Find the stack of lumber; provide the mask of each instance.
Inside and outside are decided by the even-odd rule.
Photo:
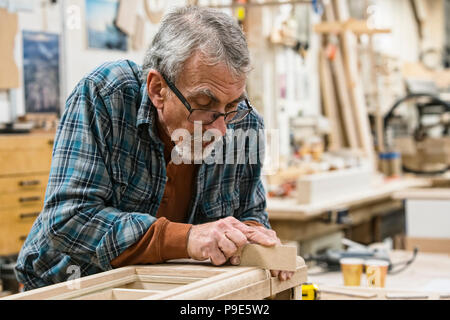
[[[324,3],[324,13],[322,18],[323,22],[315,26],[314,30],[323,35],[323,47],[320,51],[319,64],[324,111],[325,116],[329,119],[331,125],[330,144],[330,149],[349,148],[355,150],[362,150],[369,160],[374,164],[374,146],[362,82],[358,68],[357,43],[357,36],[363,34],[387,33],[389,30],[369,28],[366,21],[360,21],[350,18],[347,0],[333,0]]]

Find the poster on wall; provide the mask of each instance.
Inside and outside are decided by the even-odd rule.
[[[114,22],[117,15],[119,4],[118,0],[85,0],[86,6],[86,23],[88,43],[88,47],[91,48],[115,50],[127,51],[127,35],[115,26]]]
[[[60,108],[59,55],[59,35],[45,32],[23,31],[23,69],[25,100],[25,109],[27,113],[55,113],[59,114]]]

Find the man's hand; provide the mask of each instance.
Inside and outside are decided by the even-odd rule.
[[[273,230],[267,229],[264,227],[258,226],[257,226],[250,227],[255,229],[255,232],[261,232],[267,235],[267,236],[275,241],[275,245],[280,245],[282,244],[280,240],[277,236],[275,231]],[[288,280],[293,276],[294,272],[275,270],[271,270],[271,274],[273,277],[277,277],[282,281]],[[230,260],[230,263],[234,258],[233,256]],[[252,242],[255,243],[259,243],[257,242]]]
[[[272,246],[276,244],[276,241],[265,233],[248,226],[233,217],[228,217],[214,222],[197,225],[192,226],[189,235],[187,249],[190,258],[201,261],[210,258],[213,265],[222,265],[231,257],[235,255],[242,247],[250,241],[267,246]]]
[[[190,258],[202,261],[210,258],[213,265],[223,265],[229,258],[232,265],[240,265],[240,259],[238,254],[243,246],[248,243],[255,243],[267,246],[281,245],[281,241],[277,237],[275,232],[264,227],[248,226],[233,217],[228,217],[214,222],[197,225],[192,226],[189,235],[187,249]],[[275,270],[271,270],[272,276],[277,277],[282,281],[292,278],[293,272]]]

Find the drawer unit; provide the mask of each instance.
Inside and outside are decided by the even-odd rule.
[[[0,177],[0,195],[20,192],[37,191],[42,191],[40,190],[45,189],[48,182],[48,173],[46,174],[41,174],[10,177]]]
[[[13,193],[6,193],[0,194],[0,208],[16,207],[21,208],[26,208],[31,206],[35,206],[37,204],[42,204],[44,200],[45,192],[45,188],[40,190],[32,191],[25,191]]]
[[[51,162],[54,139],[54,133],[44,134],[4,135],[0,135],[0,256],[17,254],[20,250],[34,221],[42,209],[46,190]]]
[[[40,213],[43,205],[35,205],[28,208],[0,208],[0,251],[1,255],[12,255],[19,252],[36,218]]]
[[[40,173],[49,171],[51,163],[52,151],[54,140],[54,135],[41,134],[43,135],[22,135],[0,136],[0,175],[21,175],[31,173]]]

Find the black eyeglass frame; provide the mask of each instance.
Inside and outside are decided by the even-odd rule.
[[[238,122],[242,120],[250,114],[253,109],[250,104],[247,98],[244,99],[248,109],[246,110],[247,112],[242,118],[233,122],[231,119],[228,123],[226,120],[230,114],[236,114],[241,110],[234,110],[229,112],[223,113],[217,111],[213,111],[206,109],[196,108],[192,108],[187,100],[171,81],[169,81],[165,75],[161,73],[163,78],[169,87],[183,104],[189,112],[188,120],[193,123],[195,122],[190,119],[191,114],[196,110],[205,111],[209,112],[214,113],[214,118],[211,122],[205,123],[201,123],[204,125],[208,125],[216,121],[219,117],[224,116],[225,123],[229,124]]]

